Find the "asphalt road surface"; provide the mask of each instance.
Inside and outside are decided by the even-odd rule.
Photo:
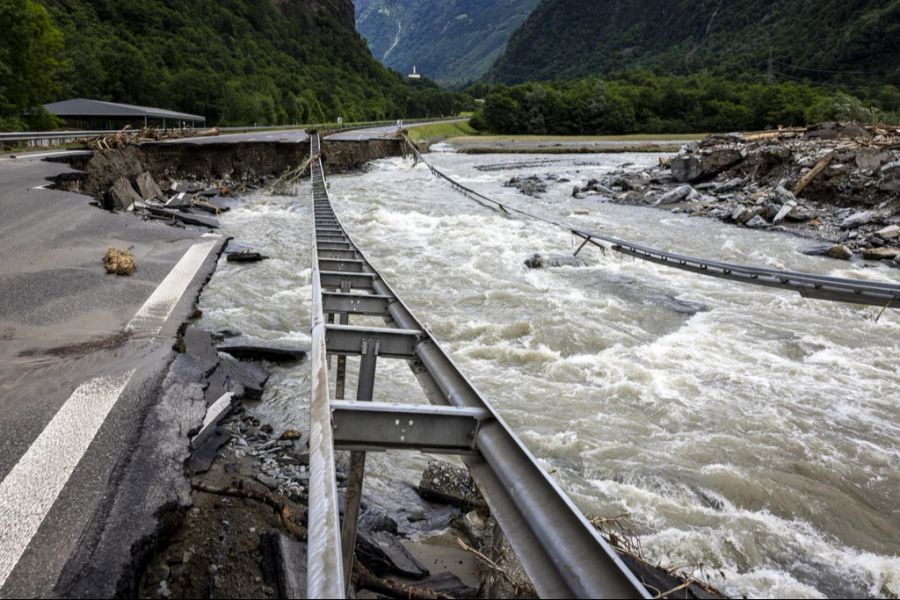
[[[156,530],[155,512],[185,490],[179,458],[185,439],[178,416],[158,405],[158,386],[172,357],[176,329],[189,314],[196,294],[213,268],[224,239],[97,209],[86,196],[45,189],[49,178],[72,170],[65,164],[42,161],[43,155],[28,155],[22,158],[0,157],[0,432],[0,597],[113,596],[126,579],[134,548]],[[106,275],[100,263],[107,246],[131,247],[139,269],[132,278]]]
[[[195,137],[164,141],[169,144],[187,144],[196,145],[250,143],[274,143],[297,144],[307,142],[310,137],[302,130],[273,131],[268,130],[264,131],[236,134],[228,134],[206,137]]]

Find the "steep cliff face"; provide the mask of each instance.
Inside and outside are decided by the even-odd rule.
[[[900,0],[544,0],[510,40],[506,52],[492,71],[492,78],[506,83],[535,79],[546,80],[607,73],[634,67],[648,67],[665,72],[684,73],[706,69],[729,74],[769,72],[775,80],[844,80],[848,77],[900,83]]]
[[[374,56],[384,64],[404,74],[409,73],[414,65],[423,74],[441,83],[454,84],[475,80],[484,74],[502,53],[510,36],[538,4],[539,0],[356,0],[357,29],[366,38]]]

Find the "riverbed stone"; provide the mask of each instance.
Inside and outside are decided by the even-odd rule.
[[[396,575],[416,580],[424,579],[430,575],[429,571],[409,553],[396,536],[384,531],[371,532],[359,529],[357,539],[356,555],[360,563],[379,576]]]
[[[430,460],[423,472],[417,491],[423,499],[444,504],[449,504],[467,510],[486,508],[486,504],[467,469],[444,461]]]
[[[750,228],[764,228],[769,226],[769,223],[760,215],[755,216],[746,223],[746,226]]]
[[[728,146],[706,150],[701,153],[695,153],[681,154],[672,159],[670,163],[670,169],[673,177],[679,182],[693,182],[711,178],[739,163],[746,158],[746,151],[737,146]]]
[[[864,258],[871,260],[895,260],[900,254],[900,248],[892,247],[877,247],[875,248],[868,248],[863,251]]]
[[[528,268],[533,269],[567,267],[581,267],[585,264],[583,260],[575,256],[569,255],[560,255],[556,254],[548,255],[544,255],[536,253],[526,260],[525,264]]]
[[[787,201],[780,210],[772,220],[773,224],[781,224],[793,211],[797,206],[796,201]]]
[[[845,260],[849,260],[853,258],[853,253],[847,246],[838,244],[832,246],[826,251],[825,255],[829,257],[834,259]]]
[[[896,225],[891,225],[879,231],[877,231],[875,235],[885,240],[892,240],[900,237],[900,226]]]
[[[657,200],[656,205],[662,205],[673,204],[684,201],[693,194],[696,194],[695,190],[689,185],[685,184],[678,187],[670,191],[662,196]]]
[[[852,215],[843,220],[840,225],[841,229],[852,229],[873,223],[880,222],[884,218],[883,214],[877,211],[862,211]]]

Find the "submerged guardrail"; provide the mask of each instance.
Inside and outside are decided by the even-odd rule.
[[[314,225],[313,262],[312,365],[308,556],[308,593],[311,598],[347,597],[353,558],[366,452],[399,449],[461,456],[538,593],[543,597],[616,598],[650,598],[646,588],[535,459],[499,415],[464,376],[444,350],[374,268],[343,227],[331,205],[321,161],[315,159],[312,168]],[[433,406],[372,403],[378,360],[407,360]],[[352,451],[343,524],[339,530],[334,450]],[[343,402],[347,357],[359,357],[360,365],[356,402]],[[349,318],[360,315],[383,317],[387,328],[353,327]],[[338,359],[334,370],[335,400],[330,395],[329,355]],[[317,157],[320,141],[317,133],[312,135],[311,154]]]
[[[590,244],[604,249],[608,247],[614,251],[646,261],[707,276],[797,292],[804,298],[868,305],[886,308],[900,309],[900,285],[888,283],[864,281],[755,267],[689,256],[657,249],[602,233],[590,231],[529,212],[491,198],[462,184],[430,164],[410,140],[404,135],[404,141],[413,153],[416,161],[424,163],[433,175],[447,182],[458,191],[486,207],[495,209],[506,214],[516,214],[560,228],[583,240],[575,255],[579,254],[586,244]]]

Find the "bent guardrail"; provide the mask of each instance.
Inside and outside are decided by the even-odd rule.
[[[444,350],[374,268],[343,227],[332,209],[320,161],[313,161],[314,252],[313,257],[313,373],[310,414],[311,419],[308,593],[311,598],[346,597],[355,544],[356,522],[364,472],[365,452],[396,448],[459,455],[464,460],[502,530],[541,597],[608,598],[650,598],[648,591],[482,396],[462,374]],[[433,407],[371,403],[378,360],[408,360]],[[359,386],[355,403],[331,402],[325,355],[360,358]],[[352,450],[343,526],[339,536],[332,517],[337,514],[333,450]],[[381,316],[389,328],[354,327],[349,324],[350,315]],[[339,362],[335,371],[336,400],[343,399],[344,371]],[[310,150],[316,154],[320,141],[314,133]]]

